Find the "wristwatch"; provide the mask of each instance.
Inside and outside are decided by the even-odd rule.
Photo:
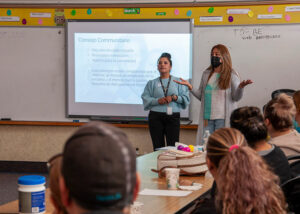
[[[178,96],[174,94],[172,94],[171,97],[172,97],[172,101],[176,101],[178,98]]]

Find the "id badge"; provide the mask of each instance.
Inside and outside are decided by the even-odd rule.
[[[171,106],[167,106],[167,115],[172,115],[172,107]]]

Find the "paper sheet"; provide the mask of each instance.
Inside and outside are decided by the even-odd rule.
[[[147,195],[164,196],[171,196],[180,197],[190,195],[188,194],[192,193],[192,191],[188,191],[172,190],[165,190],[149,189],[143,189],[140,193],[139,191],[139,195]]]
[[[195,183],[191,186],[179,186],[179,189],[183,190],[187,190],[192,191],[201,189],[203,185],[199,183]]]

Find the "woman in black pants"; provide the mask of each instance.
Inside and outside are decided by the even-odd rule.
[[[142,97],[145,110],[150,110],[149,115],[149,128],[154,150],[161,147],[165,147],[165,137],[168,146],[174,146],[175,142],[179,142],[180,120],[180,110],[186,108],[189,104],[189,93],[187,87],[175,83],[174,80],[180,81],[180,79],[171,75],[170,73],[172,66],[172,62],[170,53],[163,53],[159,58],[157,67],[160,75],[157,79],[149,80],[145,88]]]

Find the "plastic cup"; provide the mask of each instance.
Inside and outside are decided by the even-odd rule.
[[[176,168],[166,168],[165,170],[166,176],[166,181],[168,190],[169,189],[174,190],[178,189],[179,185],[179,177],[180,169]]]
[[[130,214],[142,214],[143,212],[143,206],[144,204],[140,202],[136,201],[131,205],[130,210]]]

